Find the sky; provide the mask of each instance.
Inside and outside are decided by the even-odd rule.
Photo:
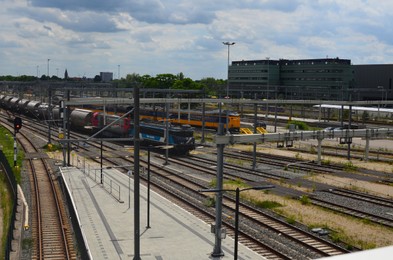
[[[113,72],[115,79],[134,73],[154,76],[165,73],[177,74],[181,72],[186,76],[195,80],[210,77],[221,79],[227,79],[228,47],[222,42],[236,42],[229,49],[229,60],[288,59],[340,58],[351,60],[353,64],[393,64],[393,1],[389,0],[219,0],[37,0],[0,0],[0,75],[47,75],[63,77],[66,68],[70,77],[93,77],[101,72]]]

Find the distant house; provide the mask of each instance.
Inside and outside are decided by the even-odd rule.
[[[101,83],[102,82],[109,82],[113,80],[113,72],[100,72]]]

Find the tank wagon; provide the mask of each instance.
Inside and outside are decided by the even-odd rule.
[[[127,117],[121,118],[117,115],[109,115],[105,113],[87,109],[82,109],[74,108],[69,111],[69,121],[71,129],[89,134],[93,134],[103,129],[100,135],[106,137],[130,137],[134,137],[135,130],[131,119]],[[194,130],[189,126],[177,127],[173,125],[169,126],[168,143],[166,140],[167,133],[165,124],[142,122],[140,124],[140,137],[144,143],[155,145],[164,145],[168,144],[173,147],[171,151],[178,154],[185,154],[194,149],[195,149],[195,140],[193,136]],[[21,99],[17,99],[10,96],[0,96],[0,106],[12,112],[26,115],[33,118],[47,121],[54,124],[59,123],[61,126],[60,117],[60,110],[59,106],[52,106],[50,115],[48,104],[36,101],[32,101]],[[11,105],[11,99],[13,105]]]

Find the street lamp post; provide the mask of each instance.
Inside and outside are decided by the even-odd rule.
[[[230,57],[230,46],[235,44],[235,42],[223,42],[224,45],[227,45],[228,49],[228,53],[227,58],[228,56],[227,65],[227,80],[226,93],[226,97],[224,98],[229,98],[229,75]],[[226,109],[226,132],[229,133],[229,130],[228,109]]]
[[[266,87],[267,85],[266,92],[266,100],[270,99],[269,98],[269,67],[270,61],[269,63],[270,57],[266,57],[267,63],[267,82]],[[268,101],[266,104],[266,119],[268,118],[269,108]]]
[[[381,92],[381,103],[383,103],[385,94],[385,92],[384,94],[385,90],[384,86],[379,86],[377,87]],[[387,94],[386,96],[386,101],[387,99]]]
[[[47,59],[47,76],[49,79],[49,63],[50,59]]]
[[[234,259],[237,260],[238,258],[238,242],[239,222],[239,210],[240,192],[248,190],[261,190],[270,189],[276,187],[273,185],[266,185],[264,186],[260,186],[245,188],[241,189],[240,190],[238,186],[235,190],[231,189],[203,189],[198,191],[201,192],[216,192],[218,193],[226,191],[235,191],[236,195],[235,206],[235,228],[234,249]]]
[[[151,228],[150,225],[150,148],[151,150],[150,146],[147,147],[148,151],[148,162],[147,175],[148,173],[147,180],[147,224],[146,228]]]
[[[228,53],[227,58],[228,56],[227,67],[227,82],[226,93],[226,97],[229,97],[229,74],[230,58],[230,46],[235,44],[235,42],[223,42],[224,45],[227,45],[228,49]]]

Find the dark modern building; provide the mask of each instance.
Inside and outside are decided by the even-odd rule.
[[[393,64],[377,64],[373,65],[354,65],[354,75],[356,83],[356,87],[360,94],[359,95],[363,97],[363,100],[392,100],[393,98],[392,80],[393,76]],[[357,95],[357,93],[354,94]]]
[[[272,60],[268,59],[262,60],[233,61],[229,69],[228,77],[230,94],[233,96],[238,96],[250,98],[259,97],[257,98],[302,99],[341,100],[360,100],[381,99],[382,95],[386,99],[391,99],[391,79],[393,76],[393,65],[352,65],[351,60],[334,58],[318,59],[290,60],[283,59],[277,60]]]

